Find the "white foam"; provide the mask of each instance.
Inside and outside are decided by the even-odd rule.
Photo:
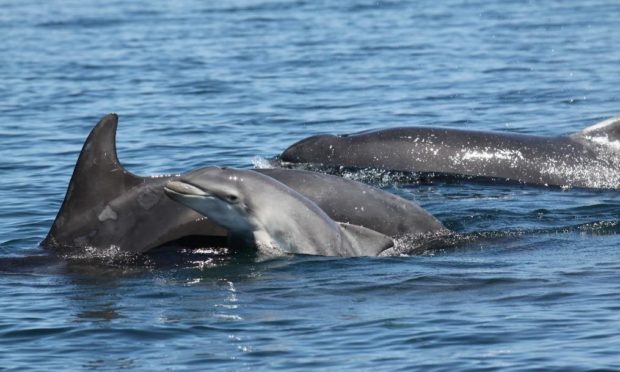
[[[523,160],[524,158],[521,152],[517,150],[505,150],[483,151],[469,150],[465,150],[462,156],[462,160],[483,160],[498,159],[509,160],[517,158]]]
[[[274,167],[271,161],[263,157],[257,156],[256,156],[252,159],[252,163],[255,168],[260,169],[270,169],[274,168]]]

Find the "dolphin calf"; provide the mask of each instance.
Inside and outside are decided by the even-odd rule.
[[[191,209],[166,197],[163,190],[164,185],[179,176],[166,176],[144,177],[133,174],[125,169],[119,161],[116,150],[116,132],[119,117],[115,114],[110,114],[102,118],[89,135],[78,158],[64,201],[48,234],[41,244],[45,247],[60,250],[79,250],[89,249],[136,254],[144,253],[158,247],[167,245],[190,246],[227,246],[228,231],[219,225]],[[361,183],[319,173],[282,169],[263,169],[257,171],[286,184],[310,199],[336,221],[356,224],[390,236],[442,235],[449,232],[437,219],[414,203],[394,195]]]
[[[405,127],[380,130],[374,130],[345,135],[318,135],[304,139],[287,148],[279,157],[283,163],[305,163],[323,166],[339,166],[357,168],[373,168],[385,170],[412,172],[422,175],[431,174],[512,181],[521,183],[551,186],[595,188],[620,188],[620,116],[616,116],[573,134],[555,137],[548,137],[498,132],[483,132],[457,129]]]
[[[394,241],[388,236],[360,226],[335,222],[325,212],[309,199],[282,183],[272,178],[254,171],[229,168],[208,167],[187,174],[177,180],[170,180],[163,189],[169,197],[205,215],[228,230],[236,242],[243,242],[244,247],[257,248],[259,253],[266,255],[295,254],[334,256],[376,256],[385,250],[394,246]]]

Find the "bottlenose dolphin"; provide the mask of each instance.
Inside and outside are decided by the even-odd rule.
[[[45,247],[62,249],[84,248],[107,249],[131,253],[142,253],[159,246],[184,237],[200,237],[205,240],[204,244],[226,240],[227,232],[223,229],[190,209],[172,202],[163,195],[162,188],[171,177],[143,177],[132,174],[121,165],[117,157],[115,136],[119,117],[115,114],[109,114],[102,118],[89,135],[79,156],[62,205],[48,234],[41,244]]]
[[[459,176],[510,181],[529,184],[569,187],[600,188],[620,188],[620,116],[616,116],[573,134],[565,136],[551,137],[495,132],[486,132],[441,128],[428,128],[406,127],[367,131],[346,135],[318,135],[304,139],[287,148],[279,157],[283,163],[305,163],[333,167],[370,168],[417,173],[423,175]]]
[[[254,171],[229,168],[208,167],[187,174],[177,180],[170,180],[163,189],[169,197],[203,214],[227,229],[234,239],[247,247],[257,248],[259,253],[266,255],[293,254],[302,254],[332,256],[375,256],[394,245],[394,241],[388,236],[360,226],[335,222],[325,212],[309,199],[282,183],[272,178]]]
[[[118,160],[115,141],[118,118],[116,114],[109,114],[100,120],[88,137],[78,158],[64,201],[48,234],[41,244],[47,248],[83,250],[87,248],[132,254],[143,253],[163,245],[226,246],[228,231],[194,211],[165,197],[163,185],[179,176],[166,176],[144,177],[133,174],[126,170]],[[310,172],[281,169],[263,169],[257,171],[286,184],[312,200],[334,220],[363,226],[390,236],[409,235],[441,235],[449,232],[437,219],[415,204],[397,196],[363,184],[333,176]]]

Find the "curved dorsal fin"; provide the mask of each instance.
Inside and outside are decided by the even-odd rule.
[[[606,137],[610,141],[620,141],[620,115],[618,115],[607,119],[596,124],[586,128],[581,131],[574,134],[579,137],[585,138],[600,137]]]
[[[112,113],[103,117],[92,130],[85,142],[78,159],[69,186],[69,193],[82,192],[97,196],[101,199],[110,199],[142,182],[144,178],[132,174],[123,167],[118,159],[116,147],[116,132],[118,124],[118,114]]]
[[[116,149],[116,131],[118,123],[118,116],[112,113],[103,117],[91,131],[80,153],[62,205],[51,229],[43,244],[46,245],[51,237],[56,237],[58,230],[63,231],[62,227],[67,224],[74,223],[79,224],[86,214],[112,200],[138,184],[145,182],[145,178],[134,175],[125,169],[118,160]]]

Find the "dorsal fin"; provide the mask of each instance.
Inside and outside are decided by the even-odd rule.
[[[376,256],[387,249],[394,246],[394,240],[387,236],[374,230],[353,224],[337,222],[341,229],[344,235],[351,244],[353,252],[349,252],[351,256]]]
[[[609,141],[620,141],[620,115],[618,115],[607,119],[589,127],[588,127],[581,131],[574,134],[574,136],[589,139],[595,137],[605,137]]]
[[[48,235],[42,244],[47,246],[51,238],[56,236],[56,232],[61,229],[63,225],[70,223],[78,223],[88,213],[100,205],[104,205],[131,188],[145,181],[144,177],[139,177],[126,170],[119,162],[116,151],[116,131],[118,123],[118,116],[112,113],[103,117],[91,131],[80,153],[62,205],[51,229]],[[94,200],[97,204],[93,205]]]
[[[67,197],[78,192],[97,196],[100,199],[111,199],[142,182],[144,178],[132,174],[123,167],[118,159],[116,147],[116,132],[118,124],[118,114],[111,113],[105,116],[98,122],[89,135],[81,151],[70,182]],[[78,195],[72,195],[74,199]]]

